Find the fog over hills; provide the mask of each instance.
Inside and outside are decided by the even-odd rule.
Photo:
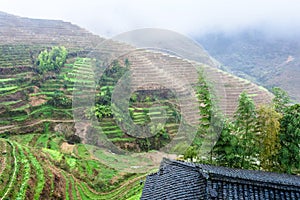
[[[2,11],[24,17],[44,19],[57,19],[71,22],[85,28],[94,33],[105,36],[111,36],[135,29],[144,28],[161,28],[168,29],[189,35],[197,35],[211,31],[237,31],[246,28],[259,26],[263,27],[267,30],[285,30],[286,32],[295,33],[295,30],[300,28],[299,21],[300,21],[299,6],[299,2],[294,0],[245,0],[241,1],[231,0],[212,0],[208,1],[204,0],[189,0],[185,1],[179,0],[166,0],[162,1],[154,0],[150,1],[128,0],[119,1],[117,0],[103,0],[75,1],[67,0],[61,1],[57,0],[53,0],[45,6],[36,0],[30,0],[26,1],[1,1],[0,6]]]
[[[299,102],[300,100],[299,88],[300,84],[300,38],[297,34],[285,32],[284,30],[276,32],[272,30],[267,31],[262,28],[260,29],[245,29],[242,31],[233,33],[217,32],[208,34],[198,37],[197,41],[202,44],[207,51],[215,58],[222,63],[224,69],[237,75],[261,84],[270,89],[275,86],[286,90],[293,99]]]

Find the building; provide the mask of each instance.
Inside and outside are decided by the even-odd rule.
[[[259,171],[237,169],[207,165],[182,162],[164,158],[158,172],[148,175],[146,180],[141,199],[146,200],[156,199],[159,200],[169,200],[178,199],[182,200],[197,199],[224,199],[233,200],[237,199],[252,200],[300,200],[300,176],[296,176],[290,175]]]

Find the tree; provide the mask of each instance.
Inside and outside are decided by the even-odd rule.
[[[204,129],[206,130],[209,128],[210,124],[213,106],[211,95],[208,84],[205,80],[203,75],[201,74],[199,74],[198,83],[196,89],[196,93],[199,103],[199,109],[201,117],[200,120],[200,129]]]
[[[207,159],[202,161],[212,164],[213,160],[213,148],[218,140],[223,128],[224,119],[219,109],[216,105],[217,105],[217,99],[214,94],[214,90],[213,85],[205,79],[205,76],[202,71],[200,71],[196,88],[196,94],[199,103],[200,121],[199,125],[198,130],[194,139],[193,144],[194,145],[199,148],[199,154],[201,154],[201,157]]]
[[[192,162],[194,157],[195,159],[197,155],[197,151],[196,147],[191,146],[185,151],[184,155],[184,159],[187,160],[188,160],[189,158],[190,162]]]
[[[293,169],[300,169],[300,106],[299,104],[295,104],[295,105],[288,107],[285,112],[283,117],[280,122],[280,128],[281,126],[280,135],[280,139],[281,149],[279,155],[279,159],[281,167],[284,172],[291,173],[293,172]]]
[[[274,106],[276,111],[280,113],[284,113],[284,111],[288,106],[288,105],[291,101],[289,96],[288,96],[287,92],[278,87],[274,87],[273,89],[272,87],[272,92],[274,95],[275,96],[272,101],[273,101]]]
[[[261,167],[265,170],[270,171],[275,171],[278,166],[278,155],[280,148],[279,131],[280,133],[280,120],[282,116],[281,114],[275,111],[274,107],[268,106],[260,106],[258,110],[257,111],[257,130],[259,134],[260,149],[259,154],[259,158]]]
[[[67,54],[68,54],[66,48],[62,46],[60,47],[54,46],[50,51],[46,50],[42,51],[38,56],[38,63],[37,61],[38,66],[38,70],[42,75],[44,72],[51,71],[59,71],[61,67],[62,67],[66,60]]]
[[[216,161],[218,165],[230,167],[238,167],[238,160],[240,160],[239,156],[237,152],[239,147],[238,146],[238,139],[236,135],[232,134],[233,130],[233,126],[230,122],[226,122],[222,131],[220,137],[213,149],[213,152],[216,158]]]
[[[92,119],[95,117],[99,120],[101,120],[103,118],[107,117],[111,117],[112,115],[112,111],[110,105],[96,104],[95,106],[90,109],[86,111],[86,114],[85,112],[87,118]]]
[[[237,152],[241,157],[240,167],[245,169],[254,167],[254,160],[255,156],[258,150],[256,146],[257,142],[255,138],[256,132],[255,133],[256,124],[256,120],[255,122],[256,115],[255,106],[253,100],[248,96],[246,92],[242,92],[239,98],[239,102],[237,110],[235,113],[234,117],[235,121],[234,120],[235,133],[239,140],[238,145],[239,147]]]
[[[52,99],[49,100],[48,103],[50,105],[61,108],[70,108],[72,105],[72,100],[69,98],[65,96],[64,95],[62,91],[55,91],[53,95],[52,94]]]
[[[61,46],[61,47],[54,46],[56,47],[53,47],[51,51],[49,53],[49,57],[50,61],[53,66],[53,68],[55,71],[59,71],[60,67],[65,63],[67,55],[67,51],[65,47]]]
[[[129,60],[128,59],[127,57],[125,60],[125,67],[128,68],[129,68],[130,64]]]
[[[42,73],[46,71],[47,71],[48,65],[49,65],[48,61],[49,57],[48,52],[49,51],[45,50],[41,52],[38,56],[38,69],[40,73]]]
[[[101,93],[97,94],[97,103],[99,104],[106,105],[110,105],[111,103],[111,98],[114,88],[114,86],[103,86],[100,88],[100,92]]]
[[[194,139],[193,144],[195,146],[199,149],[204,144],[203,140],[208,136],[210,124],[211,122],[212,109],[213,105],[212,104],[210,91],[207,82],[206,82],[204,77],[203,72],[199,72],[198,82],[196,88],[196,95],[199,103],[200,121],[199,125],[198,130]],[[209,145],[210,146],[206,148],[209,149],[211,145],[211,143],[210,139],[208,139],[205,145]],[[204,152],[205,154],[209,152]]]

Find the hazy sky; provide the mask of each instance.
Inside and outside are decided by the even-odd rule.
[[[274,30],[286,30],[290,33],[300,29],[300,0],[118,0],[87,0],[83,1],[79,0],[49,0],[45,1],[39,0],[0,0],[0,11],[2,11],[25,17],[55,19],[61,19],[65,21],[69,21],[103,36],[109,36],[139,28],[163,28],[173,30],[184,34],[193,35],[202,33],[203,31],[220,30],[238,30],[245,27],[261,26],[267,29],[271,28]]]

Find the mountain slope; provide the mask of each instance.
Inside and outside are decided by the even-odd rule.
[[[300,42],[299,37],[293,36],[277,35],[272,36],[272,33],[264,33],[258,30],[246,30],[242,32],[229,34],[219,33],[213,33],[202,36],[197,39],[209,53],[223,64],[225,69],[241,77],[251,80],[268,88],[276,86],[286,90],[292,98],[299,102],[300,98],[299,88],[300,82]]]
[[[57,20],[32,19],[28,18],[20,17],[5,13],[0,11],[0,44],[15,44],[40,45],[38,46],[47,45],[63,45],[69,48],[73,48],[77,49],[88,48],[104,40],[98,36],[96,36],[85,30],[77,26],[70,23]]]
[[[149,49],[138,49],[131,45],[111,40],[106,40],[69,23],[60,21],[22,18],[3,13],[0,13],[0,113],[0,152],[0,180],[4,183],[0,187],[0,195],[13,199],[20,197],[38,197],[48,199],[126,199],[131,196],[139,197],[142,186],[140,180],[145,178],[145,174],[158,166],[161,158],[168,155],[160,152],[145,152],[140,149],[149,146],[146,140],[133,137],[121,126],[117,126],[115,118],[108,116],[103,117],[98,124],[92,123],[83,105],[101,96],[102,92],[119,84],[119,79],[125,78],[117,72],[128,70],[133,74],[132,85],[144,97],[153,91],[158,103],[175,104],[166,109],[166,116],[174,116],[167,123],[165,129],[158,136],[168,142],[168,137],[175,137],[178,126],[175,122],[179,110],[184,122],[198,126],[200,116],[198,109],[199,105],[193,89],[198,83],[200,72],[213,87],[211,91],[216,96],[218,105],[227,117],[231,117],[237,105],[239,94],[245,90],[254,98],[256,106],[270,101],[272,96],[268,91],[250,82],[219,70],[209,65],[214,63],[206,53],[200,49],[202,59],[193,61]],[[66,47],[69,52],[65,63],[59,70],[40,73],[37,64],[38,53],[57,45]],[[144,100],[131,103],[131,116],[135,124],[147,124],[149,118],[154,119],[165,105],[156,106]],[[175,96],[169,95],[167,89],[171,89],[182,96],[182,109],[178,109]],[[133,149],[138,157],[120,155],[110,150],[128,150]],[[78,143],[78,135],[90,145]],[[76,97],[84,102],[76,107]],[[106,144],[114,145],[115,149],[104,148]],[[157,138],[153,137],[153,142],[156,149],[160,144],[155,145]],[[171,97],[171,99],[157,98],[162,96]],[[186,139],[178,136],[178,140]],[[94,76],[101,73],[101,77]],[[127,60],[129,65],[125,68]]]

